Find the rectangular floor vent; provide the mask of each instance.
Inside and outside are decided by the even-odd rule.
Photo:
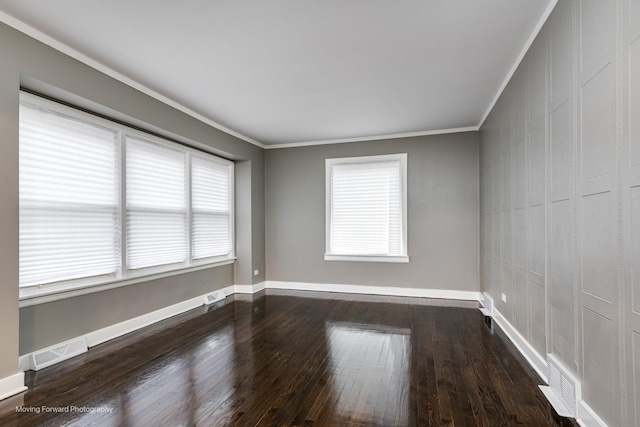
[[[61,344],[34,352],[31,356],[32,358],[32,366],[35,371],[52,365],[80,354],[87,352],[88,348],[84,338],[79,338]]]
[[[226,298],[226,296],[223,291],[216,291],[205,295],[204,302],[204,304],[207,305],[213,304]]]
[[[493,300],[489,295],[485,293],[483,301],[481,302],[482,306],[480,310],[484,315],[489,317],[492,316],[493,308]]]
[[[548,353],[547,359],[549,387],[540,386],[543,392],[556,411],[560,416],[576,418],[577,414],[577,407],[581,397],[581,383],[552,355]]]

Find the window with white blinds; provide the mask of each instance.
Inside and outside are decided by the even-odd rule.
[[[192,214],[192,250],[194,259],[202,259],[210,257],[230,256],[232,249],[231,228],[232,230],[231,199],[232,183],[230,177],[230,165],[210,158],[204,158],[197,156],[192,156],[191,170],[192,176],[191,198]]]
[[[19,180],[20,248],[20,287],[84,277],[97,277],[116,274],[119,269],[120,255],[118,208],[118,149],[117,132],[76,119],[59,115],[31,105],[21,104],[20,109]]]
[[[325,259],[341,261],[350,260],[363,261],[408,262],[407,251],[406,208],[406,154],[389,155],[334,159],[326,159],[327,199],[327,238]]]
[[[234,259],[233,206],[233,162],[180,145],[27,93],[21,93],[19,157],[20,179],[20,289],[28,295],[85,287],[220,262],[230,262]]]

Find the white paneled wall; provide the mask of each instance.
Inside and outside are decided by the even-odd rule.
[[[582,383],[582,417],[587,425],[595,421],[589,409],[610,426],[640,426],[640,0],[560,0],[481,130],[481,274],[483,290],[495,299],[497,309],[544,359],[549,352],[557,357]]]
[[[621,358],[621,377],[626,380],[626,399],[623,398],[630,421],[635,421],[635,425],[640,425],[640,0],[631,0],[623,5],[623,17],[619,20],[616,36],[620,39],[617,53],[620,57],[621,69],[616,77],[620,79],[621,87],[618,102],[620,113],[616,118],[621,129],[616,129],[621,135],[618,160],[619,174],[619,191],[622,199],[618,203],[618,208],[622,209],[623,257],[620,274],[624,277],[623,288],[618,295],[625,310],[621,318],[624,326],[621,330],[620,339],[626,350],[625,357]]]

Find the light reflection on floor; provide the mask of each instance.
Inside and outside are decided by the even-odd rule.
[[[391,328],[379,325],[364,325],[328,322],[325,327],[330,350],[330,362],[333,372],[332,378],[333,398],[336,402],[335,408],[341,418],[356,416],[370,424],[395,425],[407,425],[409,389],[410,351],[410,329]],[[395,409],[392,411],[385,411],[388,405]]]

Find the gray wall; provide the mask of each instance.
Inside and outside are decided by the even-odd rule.
[[[497,308],[542,356],[553,354],[582,381],[583,400],[610,425],[640,425],[640,259],[640,1],[585,1],[561,0],[481,130],[481,286],[495,300]],[[499,299],[503,292],[507,298],[506,304]]]
[[[479,290],[478,273],[478,132],[340,144],[266,150],[266,243],[268,280],[319,283],[475,291]],[[399,153],[408,153],[408,251],[411,261],[407,264],[364,262],[324,261],[325,243],[325,158]]]
[[[19,313],[20,327],[20,354],[24,354],[80,336],[120,322],[124,319],[128,319],[187,300],[233,283],[233,265],[218,267],[213,273],[210,269],[197,271],[138,284],[44,304],[22,308]],[[108,310],[101,310],[96,307],[108,307]],[[143,313],[138,306],[143,306]],[[123,300],[132,302],[124,304]]]
[[[153,311],[160,308],[233,284],[250,284],[264,281],[264,150],[226,134],[125,85],[0,23],[0,56],[2,63],[0,78],[0,225],[0,351],[0,379],[18,372],[18,355]],[[235,266],[213,268],[50,303],[18,309],[18,97],[21,86],[110,116],[189,145],[203,144],[220,155],[237,161],[236,216],[238,261]],[[254,269],[260,270],[258,277],[251,274]]]

